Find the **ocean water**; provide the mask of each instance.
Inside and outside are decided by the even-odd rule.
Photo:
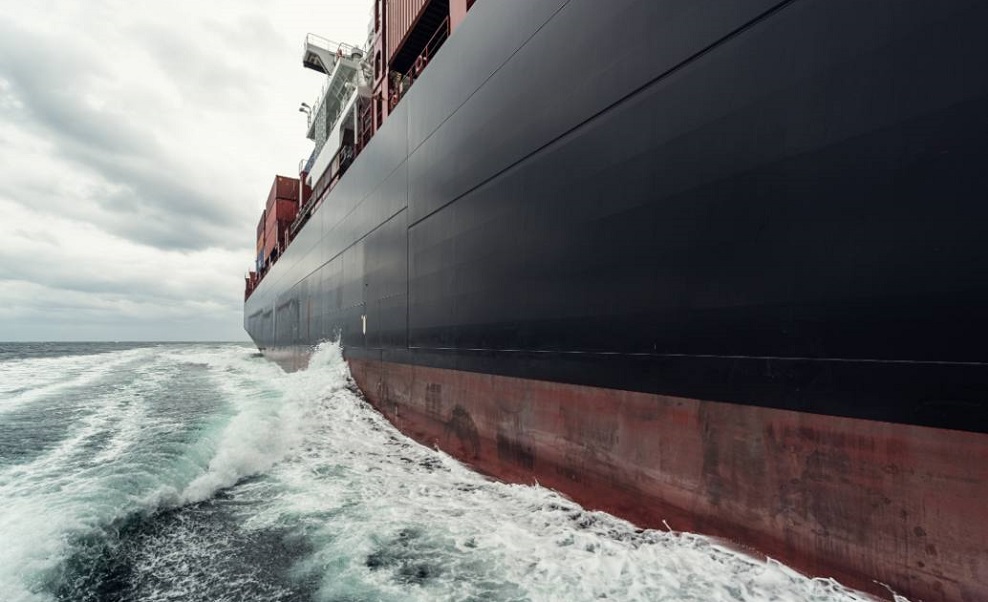
[[[868,599],[829,580],[809,579],[778,563],[753,560],[697,535],[640,529],[606,514],[588,511],[552,491],[539,487],[501,484],[479,476],[439,451],[420,446],[403,436],[366,404],[351,382],[337,346],[323,345],[305,371],[288,374],[242,345],[0,344],[0,601],[26,601],[488,601],[851,601]]]

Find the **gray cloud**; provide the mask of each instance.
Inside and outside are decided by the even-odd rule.
[[[135,28],[134,32],[143,42],[141,48],[148,56],[178,88],[187,102],[204,106],[223,107],[227,110],[248,107],[252,98],[257,97],[262,90],[262,84],[246,63],[223,59],[230,57],[206,51],[188,31],[167,28],[156,23],[148,23]],[[246,55],[257,49],[250,43],[239,42],[236,48],[242,48]],[[262,40],[252,40],[252,44],[256,44]]]
[[[240,326],[240,307],[186,300],[166,306],[156,303],[112,295],[56,294],[59,290],[32,283],[0,281],[3,286],[13,290],[13,298],[21,300],[17,309],[0,308],[3,340],[247,340]]]
[[[294,109],[318,91],[320,79],[300,67],[300,45],[309,30],[337,39],[362,41],[371,0],[342,0],[332,3],[218,0],[208,3],[178,0],[149,5],[118,0],[95,0],[82,4],[66,0],[40,3],[7,3],[0,12],[0,340],[105,339],[242,339],[242,273],[252,264],[254,227],[274,174],[290,174],[311,146],[304,139],[304,118]]]
[[[131,115],[95,110],[86,106],[82,99],[86,80],[99,77],[100,64],[82,50],[68,53],[71,58],[63,60],[64,46],[0,22],[0,75],[9,82],[14,94],[26,109],[21,112],[52,137],[59,154],[94,170],[106,179],[123,187],[118,193],[97,200],[108,215],[119,218],[106,220],[102,225],[110,232],[160,247],[198,249],[219,244],[230,247],[227,235],[240,224],[215,198],[187,184],[158,143],[154,130],[139,122]],[[86,71],[79,68],[82,61],[88,61]]]

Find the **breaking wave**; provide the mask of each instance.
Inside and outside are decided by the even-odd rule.
[[[869,599],[828,580],[807,578],[776,562],[755,560],[696,535],[640,529],[606,514],[587,511],[551,490],[489,481],[442,453],[412,443],[365,403],[352,383],[337,345],[325,344],[315,351],[308,369],[288,375],[247,347],[232,345],[169,345],[49,358],[6,359],[0,363],[0,545],[0,589],[10,601],[87,600],[560,600],[849,601]]]

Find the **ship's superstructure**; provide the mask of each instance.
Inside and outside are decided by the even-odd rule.
[[[276,179],[258,233],[258,262],[247,283],[244,326],[265,355],[289,368],[304,366],[315,343],[340,337],[352,374],[369,400],[402,431],[501,479],[547,484],[589,507],[610,511],[645,526],[690,530],[727,538],[806,570],[887,597],[886,587],[925,602],[988,600],[988,285],[988,170],[984,169],[988,131],[988,5],[970,0],[760,0],[749,2],[618,0],[376,0],[368,39],[361,49],[309,36],[302,63],[327,75],[317,102],[303,106],[315,149],[294,178]]]
[[[394,1],[376,0],[364,48],[333,41],[315,34],[307,34],[303,48],[303,66],[327,76],[320,93],[312,104],[301,103],[299,110],[307,115],[307,138],[313,141],[314,147],[310,157],[300,163],[297,190],[292,198],[277,196],[280,201],[293,201],[297,206],[293,210],[284,204],[276,217],[271,214],[272,195],[261,220],[267,227],[259,225],[257,235],[258,255],[254,269],[246,277],[245,299],[250,295],[350,165],[368,143],[449,36],[452,29],[462,22],[474,0],[408,0]],[[290,216],[289,225],[282,233],[283,216]],[[277,176],[274,186],[281,195],[279,184],[286,177]]]

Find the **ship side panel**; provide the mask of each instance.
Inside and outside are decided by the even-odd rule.
[[[367,346],[372,349],[406,349],[407,342],[407,212],[402,210],[367,236],[366,272],[367,276],[367,310],[366,314]]]
[[[485,86],[468,102],[483,105],[488,94],[495,118],[460,123],[455,115],[410,158],[411,261],[421,261],[425,279],[439,275],[429,256],[447,262],[446,286],[463,288],[454,294],[430,286],[412,269],[413,345],[532,349],[526,340],[563,343],[558,349],[749,356],[984,361],[984,348],[956,343],[971,326],[970,319],[947,324],[926,320],[921,335],[894,327],[903,317],[921,319],[914,308],[893,306],[921,295],[927,303],[948,303],[959,290],[969,311],[985,298],[986,282],[972,267],[984,252],[978,234],[988,182],[975,168],[979,152],[974,142],[987,127],[981,110],[987,78],[971,79],[974,69],[942,70],[932,58],[918,63],[895,58],[917,47],[943,59],[966,52],[978,25],[967,26],[969,35],[948,35],[957,28],[929,26],[927,9],[895,10],[897,39],[882,39],[880,22],[890,10],[800,2],[742,34],[459,199],[445,216],[420,217],[471,185],[436,191],[436,181],[466,177],[470,169],[451,157],[469,154],[473,163],[498,164],[497,139],[529,135],[498,111],[503,90],[531,89],[538,78]],[[873,300],[879,307],[865,324],[800,323],[801,340],[794,340],[793,306],[852,317]],[[911,147],[935,146],[947,164],[939,169],[906,156]],[[942,10],[955,24],[984,22],[981,8]],[[419,311],[437,314],[448,329],[430,335],[431,320],[417,320]],[[497,294],[510,282],[531,283],[515,295]],[[492,341],[491,327],[502,322],[507,334]],[[905,92],[918,76],[923,92]],[[917,195],[917,169],[927,182]],[[913,243],[893,248],[899,235]],[[839,84],[856,78],[866,87]],[[971,174],[960,182],[951,172]],[[552,96],[536,98],[551,107]],[[601,283],[588,292],[584,282]]]
[[[464,62],[472,55],[458,52],[457,36],[450,39],[450,51],[440,53],[409,93],[411,108],[410,219],[413,224],[432,212],[519,161],[633,91],[744,26],[775,5],[778,1],[731,2],[679,0],[661,3],[636,0],[608,2],[606,11],[593,0],[571,0],[537,31],[460,106],[449,106],[443,99],[460,97],[438,72],[459,69],[466,73],[490,71],[491,59],[478,56],[474,65]],[[494,18],[492,25],[474,33],[483,39],[505,37],[514,42],[513,35],[495,27],[502,21]],[[455,111],[438,128],[430,132],[427,126],[437,122],[432,113],[439,106]],[[515,10],[511,3],[493,3],[477,18]],[[600,147],[594,155],[612,151],[612,147]],[[439,84],[434,94],[431,82]],[[569,171],[581,169],[577,163]]]
[[[409,151],[413,151],[448,118],[551,18],[566,4],[568,0],[545,0],[536,2],[511,3],[499,2],[476,3],[470,10],[470,20],[464,20],[446,43],[446,48],[454,49],[438,53],[402,102],[411,106],[408,128]]]
[[[395,213],[405,204],[405,195],[390,194],[384,199],[379,198],[371,203],[373,210],[368,216],[378,220],[374,223],[356,222],[351,214],[379,189],[402,165],[407,157],[408,114],[406,105],[402,102],[395,109],[375,135],[328,195],[313,218],[320,221],[324,239],[324,262],[329,260]],[[389,209],[378,209],[382,200],[387,202]]]
[[[320,335],[320,340],[335,340],[339,335],[342,307],[342,283],[343,279],[342,268],[342,259],[338,257],[322,265],[320,269],[322,311],[324,315],[323,329]]]
[[[977,167],[988,122],[982,107],[988,95],[988,74],[977,66],[988,53],[985,38],[977,33],[988,17],[979,3],[845,3],[803,1],[791,4],[699,56],[521,162],[421,220],[417,203],[436,189],[416,178],[416,162],[428,163],[440,181],[462,165],[441,160],[459,148],[496,163],[498,150],[471,141],[488,139],[487,121],[473,128],[452,118],[410,157],[410,346],[418,351],[460,350],[445,365],[465,366],[467,350],[524,350],[553,359],[499,358],[483,368],[554,379],[555,353],[637,353],[655,360],[614,380],[625,388],[703,397],[674,383],[702,383],[708,367],[725,377],[720,399],[757,403],[761,390],[772,390],[773,404],[851,415],[882,409],[872,417],[923,423],[927,406],[951,406],[953,428],[986,428],[986,404],[975,388],[951,382],[939,364],[918,366],[902,381],[902,370],[845,366],[848,360],[923,362],[983,362],[988,275],[977,267],[988,260],[982,240],[988,175]],[[748,387],[730,386],[730,378],[746,378],[745,362],[763,365]],[[818,361],[810,374],[778,363]],[[828,401],[834,391],[853,393],[846,401]],[[511,89],[527,89],[538,82],[518,80]],[[827,389],[826,394],[807,396],[807,386]],[[485,85],[468,102],[484,103]],[[889,374],[889,381],[868,382],[875,373]],[[958,69],[941,69],[949,59]]]
[[[289,369],[305,365],[312,346],[322,341],[339,338],[347,347],[362,348],[367,344],[362,322],[367,313],[366,289],[370,286],[364,238],[405,209],[407,196],[407,170],[405,164],[407,144],[407,108],[399,106],[333,190],[322,202],[277,263],[271,269],[245,304],[245,325],[253,340],[273,359]],[[389,264],[390,269],[380,272],[374,283],[387,289],[404,288],[404,277]],[[390,256],[397,243],[389,239],[386,250],[372,252],[371,257]],[[386,307],[397,307],[405,302],[389,294]],[[388,340],[405,340],[404,331],[387,334]],[[272,320],[266,322],[263,316],[272,311]],[[399,324],[389,328],[403,329]]]
[[[969,63],[982,55],[967,47],[983,37],[949,34],[978,28],[983,9],[964,3],[941,4],[932,17],[916,4],[875,5],[858,12],[856,6],[799,2],[760,22],[454,203],[448,208],[412,226],[412,352],[403,361],[702,397],[963,428],[985,429],[986,416],[977,388],[958,385],[954,373],[978,368],[918,366],[913,370],[846,365],[853,358],[976,359],[985,289],[978,238],[985,174],[971,167],[986,128],[979,101],[984,98],[984,79]],[[391,166],[401,166],[401,138],[408,119],[404,106],[428,100],[428,87],[416,86],[317,214],[324,223],[317,264],[325,263],[385,219],[390,209],[358,221],[356,198],[368,198]],[[256,290],[248,306],[313,269],[289,266],[296,250],[292,248]],[[612,371],[603,358],[571,359],[571,351],[658,355],[651,361],[629,358]],[[459,162],[443,162],[424,145],[412,156],[429,158],[436,173],[461,169]],[[467,350],[530,350],[540,355],[476,358]],[[474,130],[460,131],[473,153],[486,153]],[[958,70],[936,69],[936,57],[957,56]],[[836,48],[825,45],[834,30],[847,32]],[[909,91],[913,81],[936,81],[918,93]],[[900,232],[908,232],[915,245],[896,245]],[[423,196],[417,182],[409,179],[412,197]],[[897,22],[895,40],[881,23]],[[353,185],[367,177],[370,193]],[[860,131],[871,119],[880,127]],[[568,172],[562,180],[543,175]],[[446,47],[455,55],[456,37]],[[980,372],[966,382],[983,382]]]
[[[940,5],[932,16],[917,3],[858,6],[800,2],[764,19],[425,220],[411,226],[411,351],[401,361],[807,410],[977,430],[986,429],[985,403],[977,393],[984,370],[973,366],[847,364],[854,358],[976,359],[985,287],[980,269],[978,200],[985,192],[984,171],[972,170],[985,129],[984,80],[969,63],[981,55],[967,47],[984,40],[973,32],[984,19],[983,9],[963,1]],[[430,104],[425,80],[412,91],[317,214],[323,221],[320,266],[382,222],[402,201],[392,194],[355,211],[401,163],[401,142],[409,120],[404,107]],[[248,308],[313,268],[289,267],[293,248],[248,301]],[[436,176],[462,168],[423,146],[412,156],[430,160]],[[488,152],[469,128],[452,147]],[[358,313],[320,325],[320,337],[360,318]],[[936,58],[958,56],[958,70],[937,69]],[[916,79],[937,82],[914,93],[909,86]],[[847,32],[838,45],[826,46],[834,30]],[[915,245],[895,245],[900,232],[908,232]],[[418,182],[409,180],[412,197],[424,197]],[[348,341],[355,354],[364,343],[361,335]],[[615,360],[610,353],[640,353]],[[455,35],[446,54],[457,54]],[[861,122],[880,126],[860,132]]]
[[[364,347],[364,340],[360,323],[360,317],[364,312],[364,245],[361,240],[346,249],[340,256],[342,266],[341,309],[338,323],[341,333],[341,341],[345,346]]]

